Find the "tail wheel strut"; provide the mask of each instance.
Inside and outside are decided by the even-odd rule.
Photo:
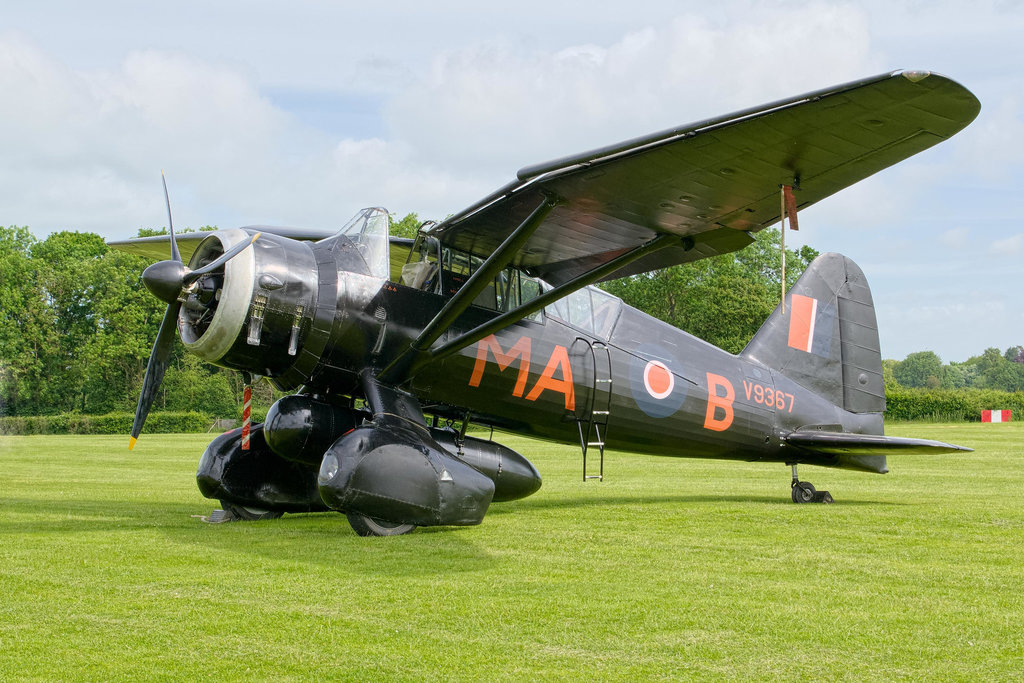
[[[790,464],[792,471],[791,494],[793,502],[798,504],[807,503],[820,503],[829,504],[835,502],[828,491],[817,491],[813,485],[809,482],[799,480],[797,470],[797,463]]]

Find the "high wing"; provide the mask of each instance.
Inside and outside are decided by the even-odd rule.
[[[934,145],[958,132],[975,118],[981,106],[970,90],[943,76],[921,71],[896,71],[676,128],[577,155],[521,169],[516,180],[443,222],[431,232],[445,245],[483,257],[492,254],[546,199],[558,202],[512,257],[511,263],[556,285],[584,275],[660,235],[675,235],[685,239],[643,256],[598,279],[611,279],[736,250],[752,242],[752,233],[780,220],[780,185],[795,185],[798,208],[808,207],[835,192]]]
[[[108,241],[108,245],[121,251],[138,255],[154,260],[165,260],[170,252],[170,235],[155,236],[112,241]],[[274,226],[245,226],[244,230],[278,235],[298,240],[316,241],[332,236],[337,231],[326,229],[316,229]],[[207,231],[176,233],[176,240],[183,262],[188,263],[201,242],[212,233]]]
[[[399,384],[427,360],[446,357],[585,285],[739,250],[753,241],[751,234],[780,219],[780,186],[795,185],[797,208],[806,207],[850,185],[954,135],[976,117],[981,105],[970,91],[946,77],[923,71],[895,71],[620,143],[580,155],[520,169],[514,181],[435,226],[429,233],[444,246],[485,259],[479,268],[403,353],[378,375],[383,380]],[[501,269],[511,264],[554,285],[553,289],[439,345],[433,346]]]

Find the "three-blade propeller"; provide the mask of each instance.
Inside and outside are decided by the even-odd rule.
[[[190,270],[182,261],[175,237],[166,180],[161,170],[167,210],[170,235],[171,259],[156,263],[148,267],[142,274],[142,280],[149,291],[168,305],[150,356],[131,431],[129,449],[133,449],[140,434],[168,365],[175,336],[178,315],[183,301],[192,285],[204,275],[221,267],[256,241],[260,233],[253,235],[251,239],[237,244],[213,261],[195,270]]]

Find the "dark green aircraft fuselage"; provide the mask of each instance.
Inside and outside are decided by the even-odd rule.
[[[807,453],[786,444],[782,435],[809,426],[854,433],[882,434],[882,414],[848,412],[767,366],[726,352],[616,300],[603,337],[547,313],[522,320],[439,361],[427,362],[401,387],[417,397],[426,413],[498,427],[536,437],[572,444],[599,437],[609,449],[682,457],[721,458],[839,466],[886,472],[884,457]],[[308,322],[299,339],[300,354],[290,359],[293,366],[269,373],[281,390],[300,387],[309,394],[364,396],[360,376],[369,369],[377,372],[409,345],[450,298],[364,274],[345,239],[311,245],[269,235],[253,244],[257,263],[272,262],[285,243],[293,261],[318,265],[316,302],[305,307]],[[285,295],[278,305],[268,304],[261,342],[253,345],[243,329],[220,364],[252,372],[285,346],[296,301]],[[471,305],[441,339],[452,339],[498,316],[496,312]]]

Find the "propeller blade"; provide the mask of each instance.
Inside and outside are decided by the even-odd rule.
[[[142,389],[140,395],[130,436],[129,449],[133,449],[147,417],[160,384],[167,368],[175,336],[175,329],[181,304],[175,300],[167,308],[149,359]]]
[[[261,233],[257,233],[248,241],[238,243],[211,263],[186,274],[183,279],[183,286],[187,286],[199,279],[203,275],[217,269],[229,260],[243,251],[252,244],[260,237]]]
[[[161,170],[161,174],[167,209],[169,227],[171,238],[171,252],[172,260],[179,262],[182,262],[179,250],[176,241],[171,214],[171,209],[165,175],[164,174],[163,170]]]

